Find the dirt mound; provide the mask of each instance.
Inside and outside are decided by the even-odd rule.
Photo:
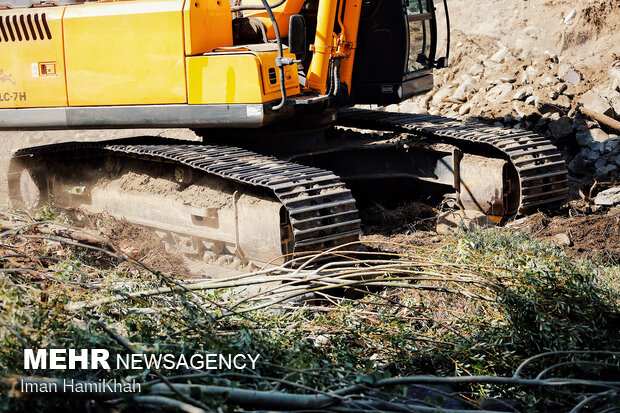
[[[531,232],[532,236],[553,240],[560,234],[568,235],[569,245],[564,245],[565,249],[581,257],[601,260],[608,263],[615,264],[620,263],[620,207],[616,207],[606,213],[567,217],[560,216],[550,217],[541,212],[527,217],[517,226]]]

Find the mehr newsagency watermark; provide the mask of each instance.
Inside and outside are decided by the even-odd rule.
[[[37,349],[24,349],[24,370],[122,370],[179,370],[179,369],[200,371],[215,370],[241,370],[250,369],[255,370],[260,354],[253,355],[246,353],[231,354],[213,353],[195,353],[190,355],[167,353],[149,354],[145,353],[117,354],[112,357],[107,349]],[[18,387],[21,392],[30,393],[105,393],[109,392],[124,393],[141,393],[141,384],[134,379],[130,381],[122,381],[115,379],[103,379],[84,381],[67,378],[67,379],[22,380]]]

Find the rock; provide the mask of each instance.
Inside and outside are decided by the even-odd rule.
[[[581,152],[583,159],[588,164],[597,159],[600,155],[597,153],[593,151],[588,148],[584,148]]]
[[[619,119],[620,119],[620,92],[613,90],[614,91],[610,91],[610,92],[607,96],[608,101],[612,107],[615,113],[615,117]]]
[[[588,148],[592,151],[598,153],[597,158],[597,160],[600,155],[600,154],[604,153],[604,144],[600,142],[592,141],[591,140],[588,144]]]
[[[563,138],[568,136],[572,133],[573,129],[572,122],[570,118],[564,116],[555,121],[550,122],[549,129],[552,134],[555,138]]]
[[[580,152],[574,157],[568,165],[568,170],[574,174],[583,174],[585,173],[586,163],[583,158],[583,154]]]
[[[540,83],[541,86],[549,86],[558,83],[558,80],[555,78],[550,76],[546,76]]]
[[[442,88],[437,91],[433,97],[431,102],[433,106],[437,106],[443,101],[449,97],[452,93],[452,90],[449,88]]]
[[[558,98],[559,94],[557,91],[554,90],[549,92],[549,96],[551,100],[556,100]]]
[[[567,24],[572,21],[572,20],[576,15],[576,9],[572,9],[564,18],[562,23]]]
[[[506,58],[509,54],[510,53],[508,49],[504,46],[490,58],[490,61],[497,63],[503,63]]]
[[[568,97],[563,95],[558,97],[556,101],[554,103],[557,107],[561,109],[561,110],[568,111],[571,109],[571,99]]]
[[[466,80],[457,88],[452,96],[453,99],[463,102],[467,101],[469,95],[476,92],[476,89],[471,78]]]
[[[569,236],[565,233],[558,233],[552,237],[552,239],[557,245],[562,246],[568,246],[572,245],[572,242]]]
[[[387,106],[385,108],[386,113],[387,112],[400,112],[400,108],[402,105],[395,104],[392,104]]]
[[[612,153],[620,153],[620,138],[617,137],[617,135],[609,135],[609,139],[604,143],[605,152]]]
[[[604,143],[609,139],[609,135],[600,129],[599,128],[589,129],[590,136],[593,141]]]
[[[436,232],[439,234],[445,235],[449,234],[455,230],[461,225],[467,230],[471,231],[477,227],[490,227],[494,225],[494,222],[483,213],[479,211],[469,210],[458,210],[460,211],[448,212],[444,212],[437,217],[437,221]]]
[[[460,116],[462,116],[470,112],[471,109],[473,105],[473,101],[470,101],[464,104],[460,107],[458,112]]]
[[[568,86],[564,83],[560,83],[556,88],[556,92],[559,94],[561,94],[566,90]]]
[[[594,201],[596,205],[605,205],[609,206],[619,204],[620,202],[620,187],[614,187],[603,191],[597,194]]]
[[[608,160],[604,158],[598,158],[595,162],[595,167],[598,171],[599,170],[606,166],[608,162]]]
[[[514,83],[516,82],[516,78],[512,77],[500,77],[499,80],[504,83]]]
[[[483,74],[484,72],[484,66],[478,63],[476,63],[470,68],[469,73],[472,76],[479,76]]]
[[[399,105],[400,109],[399,111],[403,113],[420,113],[421,109],[417,103],[412,101],[405,101]],[[386,110],[388,110],[387,107]]]
[[[513,96],[513,100],[524,100],[529,97],[533,94],[533,87],[531,86],[525,86],[518,89]]]
[[[581,75],[573,66],[566,64],[560,64],[558,71],[558,78],[563,81],[575,85],[579,84],[581,80]]]
[[[526,98],[525,103],[529,105],[535,105],[535,98],[534,96],[530,96]]]
[[[579,103],[583,105],[587,109],[608,116],[613,116],[613,109],[604,97],[600,96],[600,95],[592,89],[584,94],[579,98]]]
[[[620,92],[620,67],[614,67],[609,70],[609,76],[612,82],[612,89],[613,89]]]
[[[576,140],[581,147],[587,147],[589,143],[590,141],[591,143],[591,136],[588,130],[585,131],[577,132],[575,136]]]
[[[601,179],[607,179],[611,173],[617,169],[618,168],[614,165],[607,165],[603,167],[595,170],[595,177]]]
[[[509,100],[507,96],[513,89],[513,84],[500,84],[495,86],[488,91],[486,95],[486,99],[493,104]]]
[[[523,72],[521,76],[521,83],[525,85],[525,84],[529,84],[533,83],[534,79],[535,79],[537,74],[537,70],[532,66],[528,66]]]
[[[535,112],[535,108],[522,102],[518,101],[513,101],[513,107],[515,111],[519,117],[524,118],[530,115]]]

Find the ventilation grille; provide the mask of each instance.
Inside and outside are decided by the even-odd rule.
[[[46,13],[34,13],[32,14],[27,14],[7,16],[0,16],[0,42],[30,41],[45,40],[53,39],[47,22]]]

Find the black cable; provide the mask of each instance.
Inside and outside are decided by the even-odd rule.
[[[287,96],[286,95],[286,91],[284,75],[284,67],[282,63],[283,53],[282,43],[281,39],[278,25],[274,15],[269,4],[266,0],[261,0],[263,4],[265,10],[266,10],[273,25],[278,49],[278,56],[276,60],[276,63],[279,69],[280,77],[280,87],[282,95],[282,99],[280,103],[272,108],[272,110],[276,111],[282,108],[286,103]]]
[[[234,12],[248,10],[263,10],[268,8],[266,6],[265,8],[265,3],[264,1],[262,6],[258,5],[245,5],[235,6],[231,7],[231,11]],[[274,8],[279,6],[283,4],[286,0],[279,0],[274,3],[268,5],[270,9],[271,8]]]

